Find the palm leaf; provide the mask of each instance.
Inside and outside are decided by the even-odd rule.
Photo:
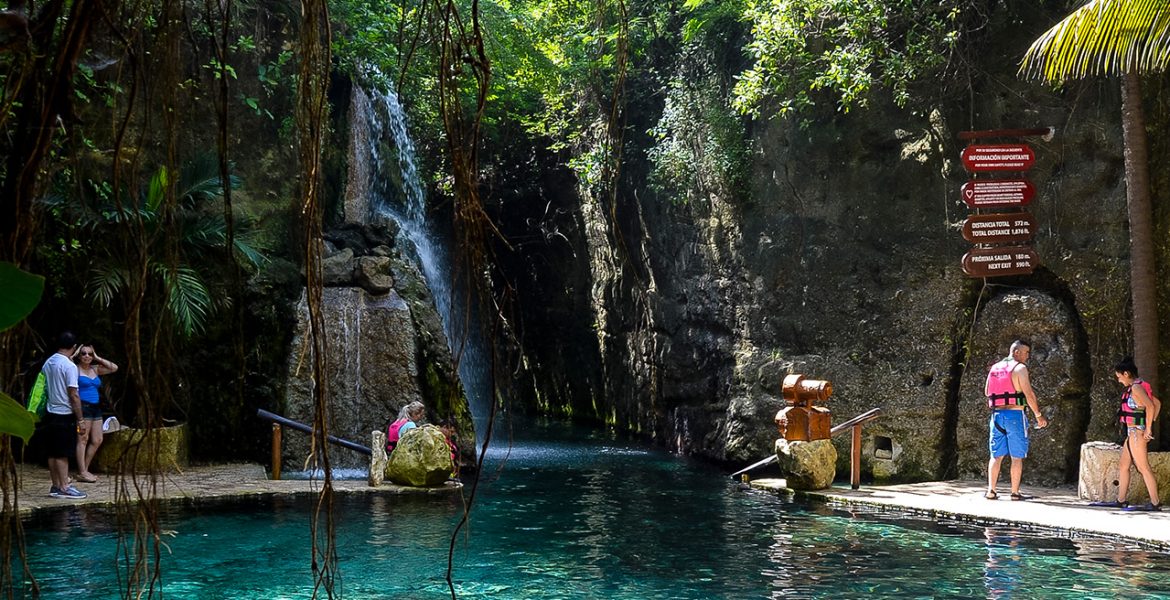
[[[95,262],[90,271],[90,278],[87,284],[87,296],[101,308],[108,308],[116,295],[127,287],[128,273],[124,266],[108,261]]]
[[[165,307],[171,314],[181,333],[186,336],[201,332],[212,309],[212,301],[206,287],[197,272],[190,268],[184,267],[171,268],[164,265],[155,265],[152,270],[162,278],[166,295]]]
[[[1165,0],[1091,0],[1036,39],[1021,61],[1020,74],[1029,78],[1055,82],[1071,79],[1162,71],[1170,64],[1170,4]]]
[[[146,211],[153,214],[157,214],[166,195],[166,190],[169,183],[169,177],[167,169],[163,165],[150,180],[144,204]]]

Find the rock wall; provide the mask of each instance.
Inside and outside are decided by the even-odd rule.
[[[884,479],[905,480],[984,475],[987,427],[981,387],[987,365],[1003,354],[1014,335],[1033,340],[1032,378],[1054,426],[1036,437],[1027,477],[1034,483],[1074,482],[1077,449],[1083,440],[1109,438],[1117,388],[1111,366],[1131,348],[1128,320],[1128,244],[1118,92],[1113,84],[1071,84],[1058,91],[1017,80],[1014,61],[1043,27],[1037,22],[996,22],[999,34],[959,95],[927,95],[903,109],[881,101],[846,114],[824,110],[808,125],[782,119],[751,121],[745,130],[752,149],[746,194],[716,187],[674,202],[647,184],[652,166],[643,158],[655,140],[630,134],[618,192],[608,197],[586,187],[541,190],[542,217],[513,204],[500,219],[517,231],[541,218],[541,228],[561,235],[507,263],[528,286],[520,291],[521,312],[574,314],[553,344],[528,335],[526,347],[534,398],[572,396],[547,410],[628,428],[681,452],[742,465],[770,454],[783,374],[797,372],[832,381],[836,392],[829,403],[836,423],[877,406],[885,415],[865,427],[863,470]],[[960,164],[960,130],[1055,126],[1053,140],[1030,139],[1038,158],[1028,176],[1039,190],[1030,208],[1040,227],[1034,245],[1042,265],[1033,275],[979,280],[963,275],[959,259],[971,247],[959,234],[968,211],[958,191],[969,177]],[[574,367],[591,385],[575,392],[553,389],[543,367],[573,363],[570,357],[597,356]],[[641,97],[630,102],[630,132],[649,131],[662,113],[662,103]],[[543,259],[561,261],[564,270],[542,283],[517,271]],[[848,439],[838,439],[839,472],[848,472]],[[681,54],[668,68],[683,71],[696,68]],[[588,289],[587,309],[576,291]]]

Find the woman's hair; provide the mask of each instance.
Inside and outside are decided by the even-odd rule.
[[[1126,356],[1118,362],[1115,368],[1115,373],[1127,373],[1136,379],[1139,375],[1134,359],[1130,356]]]
[[[404,406],[403,406],[398,414],[398,419],[411,419],[412,413],[425,413],[425,406],[422,402],[414,401]]]

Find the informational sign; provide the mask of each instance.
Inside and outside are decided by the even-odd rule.
[[[978,244],[992,244],[1025,242],[1030,240],[1035,236],[1036,223],[1034,217],[1030,213],[1024,212],[1013,213],[972,215],[967,217],[963,225],[962,235],[967,241]]]
[[[1020,275],[1030,274],[1038,264],[1038,257],[1033,249],[1028,246],[1004,246],[1006,247],[974,248],[962,257],[962,266],[964,273],[971,277],[990,277]]]
[[[964,201],[971,209],[1013,206],[1023,206],[1029,204],[1035,193],[1035,188],[1032,183],[1024,179],[985,179],[983,180],[971,180],[962,186],[961,193]]]
[[[1026,171],[1035,163],[1035,156],[1033,150],[1027,144],[1007,144],[985,145],[973,144],[964,148],[961,155],[962,161],[965,169],[970,172],[1017,171]]]

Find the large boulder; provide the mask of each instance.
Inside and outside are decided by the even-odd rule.
[[[832,441],[828,439],[790,442],[784,439],[778,439],[775,446],[779,468],[786,473],[787,486],[792,489],[801,490],[818,490],[830,487],[835,477],[837,453]]]
[[[401,438],[390,456],[385,473],[386,479],[399,484],[420,487],[441,485],[450,477],[454,467],[451,457],[451,453],[443,433],[432,424],[410,430]]]

